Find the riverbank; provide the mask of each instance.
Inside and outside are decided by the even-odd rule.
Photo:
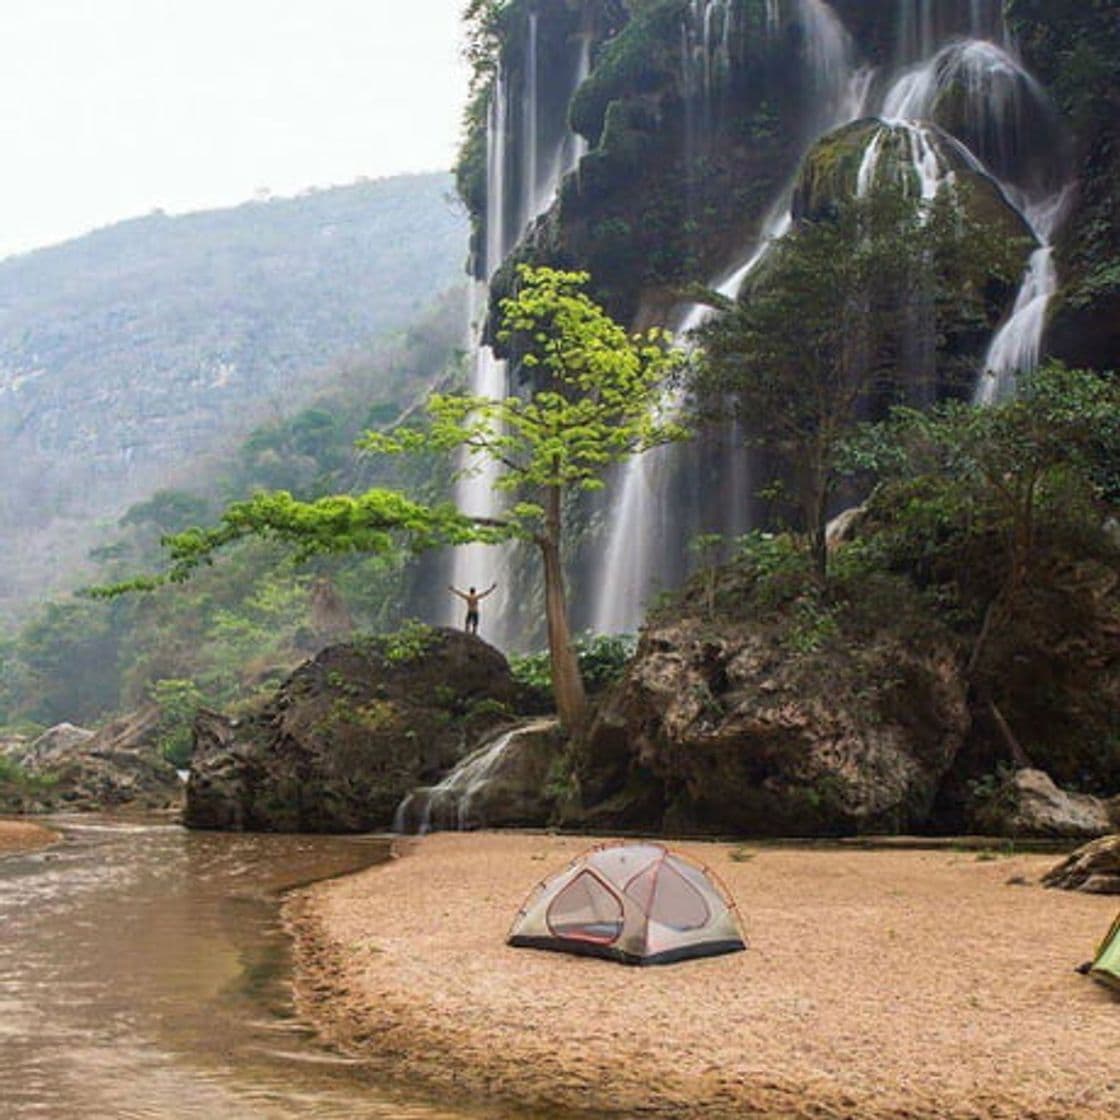
[[[296,1002],[327,1039],[401,1079],[448,1091],[614,1116],[836,1120],[1113,1120],[1120,1112],[1120,1077],[1110,1045],[1120,1019],[1116,997],[1072,971],[1093,950],[1115,913],[1116,899],[1042,890],[1036,880],[1055,862],[1053,855],[771,847],[694,843],[676,845],[716,870],[736,898],[751,945],[748,952],[641,971],[598,960],[506,947],[507,928],[531,887],[589,844],[584,838],[502,833],[440,834],[400,843],[401,859],[347,878],[315,886],[288,898],[287,917],[296,938]]]
[[[58,834],[40,825],[24,821],[0,820],[0,856],[22,851],[32,850],[50,845],[60,839]]]

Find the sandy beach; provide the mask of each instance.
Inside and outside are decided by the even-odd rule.
[[[49,845],[59,839],[58,834],[40,825],[24,821],[0,820],[0,856],[20,851],[31,850]]]
[[[505,946],[507,928],[531,887],[591,843],[585,838],[503,833],[443,834],[401,843],[399,859],[351,877],[315,886],[289,898],[286,915],[296,936],[297,1002],[330,1041],[400,1079],[444,1092],[609,1117],[913,1120],[1114,1120],[1120,1113],[1120,999],[1073,970],[1092,953],[1116,912],[1117,899],[1041,889],[1036,882],[1056,857],[953,850],[897,851],[691,843],[673,845],[716,870],[736,900],[751,948],[738,954],[648,969]]]

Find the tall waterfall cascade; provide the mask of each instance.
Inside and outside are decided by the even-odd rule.
[[[870,111],[882,124],[872,132],[858,172],[857,193],[866,196],[882,171],[882,156],[890,136],[900,140],[923,201],[930,202],[956,179],[943,150],[949,146],[967,165],[994,179],[1039,239],[1010,316],[992,339],[977,385],[977,400],[990,402],[1013,391],[1016,373],[1031,370],[1038,362],[1047,305],[1058,284],[1049,239],[1059,215],[1065,186],[1056,172],[1023,159],[1028,132],[1055,116],[1044,91],[1015,58],[998,0],[970,0],[965,24],[946,20],[946,5],[929,0],[900,0],[899,38],[893,73],[877,75],[859,63],[842,21],[824,0],[772,0],[767,5],[767,28],[774,35],[785,17],[801,24],[803,66],[811,77],[818,102],[815,139],[868,114],[872,86],[880,88],[878,107]],[[661,448],[627,463],[616,482],[607,538],[594,595],[593,629],[616,633],[637,628],[650,598],[660,590],[658,576],[670,541],[681,533],[682,520],[669,505],[669,481],[681,448]],[[790,227],[786,207],[780,200],[736,270],[712,284],[725,296],[734,297],[770,247]],[[952,88],[961,102],[960,138],[934,127],[940,99]],[[699,306],[685,310],[677,329],[682,335],[702,322],[708,311]],[[741,495],[750,489],[748,479],[735,477],[727,491]],[[727,536],[742,531],[729,510],[722,529]],[[739,456],[733,469],[745,470],[745,457]]]
[[[575,168],[586,151],[586,142],[569,129],[565,115],[558,119],[555,108],[547,109],[542,94],[537,12],[528,17],[528,42],[523,73],[516,82],[499,67],[493,83],[487,119],[486,144],[486,218],[482,268],[485,279],[476,281],[469,291],[467,353],[471,355],[470,394],[500,400],[508,390],[508,368],[483,341],[490,295],[489,284],[499,267],[534,221],[549,208],[564,177]],[[502,577],[511,565],[510,547],[471,545],[455,549],[451,582],[460,589],[483,588],[496,581],[499,587],[489,602],[481,628],[484,637],[500,647],[510,645],[509,582]],[[465,455],[455,493],[456,506],[471,516],[500,517],[503,495],[494,487],[500,473],[497,464],[484,456]],[[570,87],[561,105],[565,106],[590,70],[591,34],[582,32],[570,45]],[[448,595],[444,622],[455,626],[463,620],[459,601]]]
[[[651,596],[673,583],[676,572],[665,569],[666,543],[679,533],[679,520],[667,501],[668,485],[682,450],[666,446],[629,460],[619,472],[602,561],[592,593],[592,629],[602,634],[635,631]],[[873,75],[871,69],[858,64],[852,39],[831,7],[822,0],[793,0],[790,16],[796,21],[803,42],[799,62],[818,99],[811,140],[863,115]],[[714,279],[711,286],[726,298],[735,298],[774,244],[790,229],[789,197],[793,186],[788,184],[761,224],[757,239],[725,276]],[[729,536],[743,531],[742,511],[746,509],[749,486],[744,455],[729,446],[730,492],[736,499],[728,504],[720,531]],[[705,304],[686,306],[678,315],[674,331],[683,339],[711,313]],[[776,35],[783,15],[778,3],[768,6],[768,30]]]
[[[865,197],[890,167],[927,202],[954,188],[963,169],[991,181],[1037,240],[1013,306],[994,334],[977,377],[976,401],[989,402],[1014,391],[1016,376],[1038,364],[1049,300],[1058,287],[1052,242],[1069,192],[1062,127],[1044,88],[1024,69],[1005,25],[1002,0],[883,0],[897,34],[876,69],[863,58],[839,14],[827,0],[766,0],[753,25],[741,0],[688,0],[681,15],[679,88],[683,103],[682,157],[686,167],[697,164],[720,134],[721,115],[736,111],[726,92],[736,82],[740,43],[748,27],[774,44],[772,50],[797,50],[797,77],[790,80],[807,100],[801,154],[838,129],[864,119],[871,123],[852,190]],[[674,444],[624,463],[608,483],[601,536],[578,596],[592,629],[602,633],[634,631],[654,594],[679,582],[688,537],[701,526],[689,522],[693,488],[709,485],[696,470],[688,477],[689,447]],[[549,207],[563,178],[577,166],[587,147],[542,101],[540,28],[535,12],[527,19],[519,74],[498,73],[493,84],[487,131],[485,276],[492,276],[538,216]],[[792,182],[775,191],[768,212],[709,287],[732,299],[791,225]],[[745,455],[727,433],[719,481],[720,524],[702,526],[730,538],[743,531],[753,489]],[[507,371],[479,341],[488,292],[482,283],[475,293],[473,392],[495,396],[505,391]],[[457,550],[456,585],[487,586],[507,560],[477,546]],[[484,469],[460,482],[460,505],[474,514],[497,513],[492,477]],[[570,42],[570,89],[573,93],[589,74],[593,41],[589,35]],[[712,312],[703,305],[678,306],[668,323],[683,338]],[[936,353],[914,341],[904,360],[931,365]],[[694,217],[693,181],[685,172],[683,210]],[[498,626],[485,635],[502,645],[508,636]],[[507,614],[496,595],[492,616]]]

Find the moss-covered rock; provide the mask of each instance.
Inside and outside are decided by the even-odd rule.
[[[970,721],[958,648],[951,635],[927,619],[922,622],[923,641],[914,642],[917,599],[900,584],[877,583],[881,599],[852,607],[827,604],[806,592],[760,614],[745,607],[753,592],[732,571],[717,592],[716,601],[738,601],[740,610],[706,618],[701,595],[675,607],[684,616],[649,626],[626,675],[607,700],[572,757],[580,795],[564,807],[565,821],[620,827],[757,835],[826,835],[894,831],[921,826],[929,816],[938,788],[969,731]],[[870,631],[863,611],[876,610],[879,623]]]
[[[817,220],[828,216],[840,202],[866,192],[870,187],[886,184],[898,185],[911,197],[923,198],[923,175],[936,174],[945,184],[942,189],[964,186],[956,193],[965,212],[978,224],[998,230],[1008,241],[1023,241],[1022,262],[1038,242],[1019,212],[1011,205],[996,182],[983,173],[947,133],[936,127],[884,121],[874,117],[850,123],[820,139],[805,157],[793,192],[793,217]]]

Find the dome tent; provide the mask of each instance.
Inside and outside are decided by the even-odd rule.
[[[617,843],[597,846],[583,853],[564,869],[540,883],[518,913],[506,942],[513,945],[604,957],[624,963],[641,965],[662,964],[745,949],[733,902],[705,867],[656,843]]]
[[[1090,966],[1090,975],[1099,980],[1116,988],[1120,988],[1120,915],[1118,915],[1100,946]]]

